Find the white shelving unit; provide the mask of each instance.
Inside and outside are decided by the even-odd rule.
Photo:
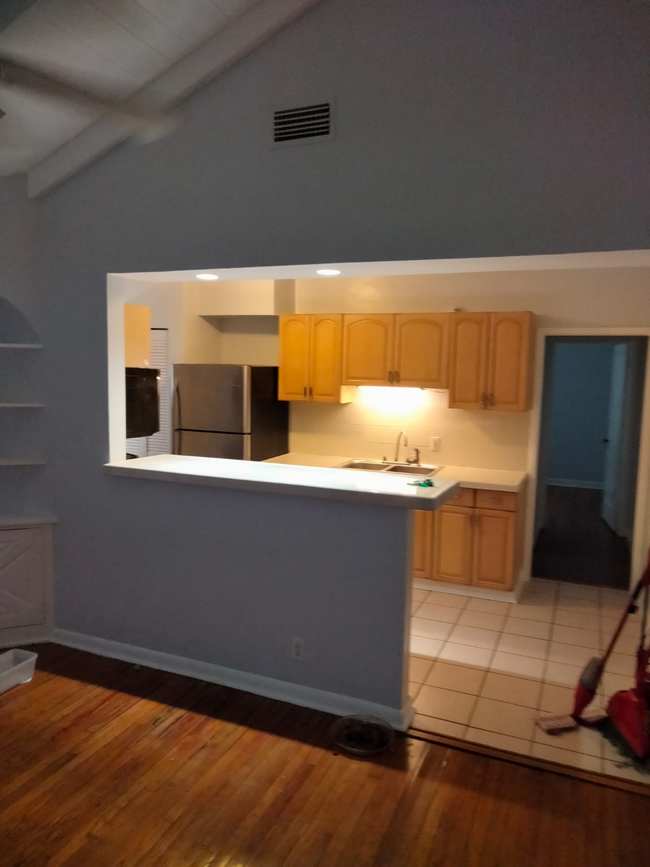
[[[33,343],[14,343],[0,342],[0,350],[38,350],[43,348],[43,344]]]
[[[6,340],[0,341],[0,366],[3,365],[3,360],[10,354],[42,349],[42,344]],[[14,467],[36,467],[44,465],[44,461],[38,457],[14,455],[11,456],[0,454],[0,469]],[[0,411],[37,410],[44,408],[45,404],[40,402],[27,400],[3,400],[0,394]],[[11,365],[24,363],[15,358]],[[19,448],[15,448],[11,451],[19,451]],[[23,397],[22,393],[15,397]],[[24,397],[31,397],[27,393]],[[16,444],[20,446],[20,442]]]
[[[37,409],[44,408],[45,404],[39,403],[25,403],[22,402],[18,403],[0,403],[0,409]]]

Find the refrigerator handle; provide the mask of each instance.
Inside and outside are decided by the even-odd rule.
[[[179,385],[177,381],[174,388],[172,416],[172,427],[175,429],[181,428],[181,403]]]

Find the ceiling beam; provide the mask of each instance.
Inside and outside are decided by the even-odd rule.
[[[264,0],[212,36],[135,94],[133,99],[154,100],[157,94],[166,93],[169,102],[162,108],[173,108],[193,92],[220,75],[301,15],[321,0]],[[28,192],[31,199],[41,196],[136,133],[138,129],[134,124],[112,117],[102,117],[54,151],[27,172]]]

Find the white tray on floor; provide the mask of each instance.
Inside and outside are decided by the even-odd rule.
[[[37,655],[35,652],[18,649],[12,649],[0,654],[0,694],[17,685],[31,681],[33,677]]]

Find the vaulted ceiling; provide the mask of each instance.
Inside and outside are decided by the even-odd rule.
[[[260,36],[270,36],[316,0],[4,0],[0,4],[0,56],[5,56],[49,70],[58,76],[103,89],[120,98],[126,98],[152,87],[161,76],[166,75],[212,39],[215,59],[219,60],[219,46],[228,54],[228,40],[237,41],[239,57],[246,53],[246,34],[250,34],[250,50],[260,45]],[[58,164],[66,145],[102,120],[102,112],[0,82],[0,108],[6,113],[0,120],[0,175],[26,171],[46,164],[49,156],[56,152]],[[207,78],[204,70],[195,83],[199,86]]]

